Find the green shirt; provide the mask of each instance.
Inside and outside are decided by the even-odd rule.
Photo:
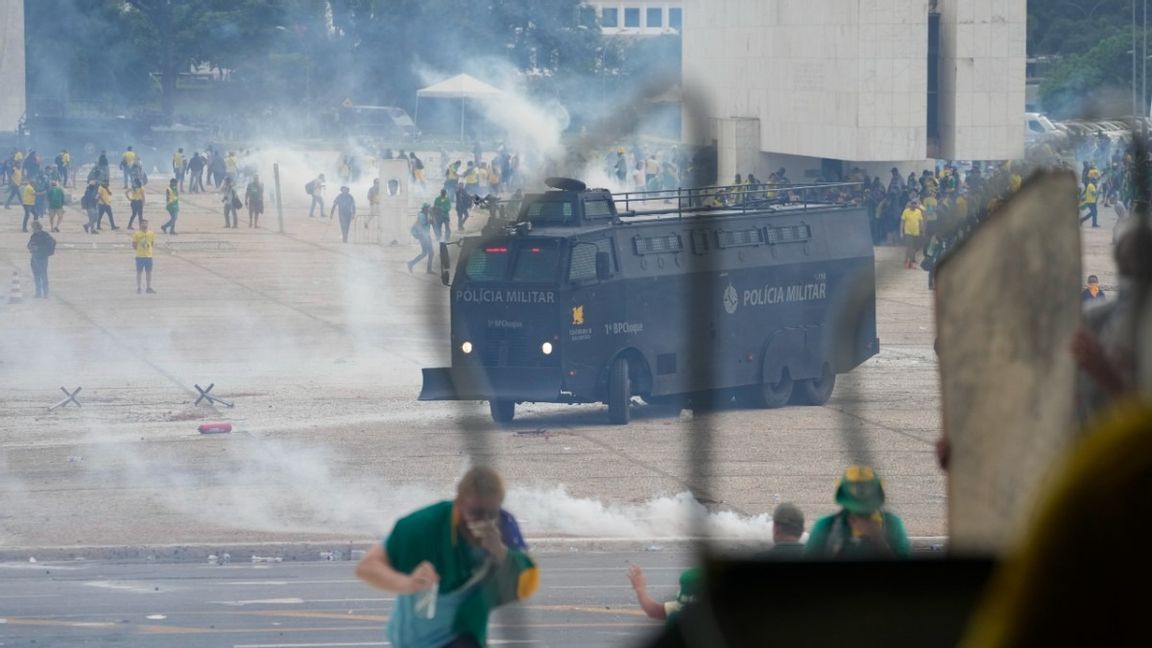
[[[50,209],[63,209],[65,201],[65,193],[62,187],[56,186],[50,188],[47,193],[48,207]]]
[[[461,536],[453,501],[444,501],[417,511],[398,521],[384,544],[389,563],[398,572],[409,574],[422,562],[427,561],[434,566],[440,578],[438,595],[443,598],[454,594],[473,577],[474,572],[483,567],[485,560],[484,553]],[[456,635],[472,635],[480,645],[485,646],[489,613],[494,607],[530,596],[538,584],[538,570],[527,553],[509,547],[507,559],[484,577],[460,598],[451,630]],[[394,612],[391,625],[398,626],[407,620]],[[406,608],[398,596],[397,609]],[[397,641],[393,638],[393,645],[403,648]],[[395,629],[390,627],[391,638]]]
[[[812,527],[804,552],[805,556],[830,559],[839,558],[864,560],[891,557],[885,552],[853,536],[845,510],[818,520]],[[904,558],[910,555],[910,543],[902,520],[894,514],[882,512],[882,522],[888,545],[894,557]]]

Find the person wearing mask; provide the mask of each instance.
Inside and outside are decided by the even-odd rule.
[[[1085,305],[1099,301],[1102,302],[1106,299],[1105,292],[1100,288],[1098,276],[1094,275],[1089,275],[1087,279],[1086,286],[1082,291],[1081,296],[1082,301]]]
[[[44,231],[41,222],[35,219],[32,224],[33,231],[27,244],[27,248],[31,256],[31,266],[35,287],[35,298],[47,298],[49,294],[48,269],[48,258],[54,254],[56,243],[49,233]]]
[[[356,204],[348,186],[340,186],[340,192],[333,201],[330,213],[330,219],[338,212],[343,244],[348,242],[348,236],[351,225],[356,213]]]
[[[171,179],[167,188],[165,196],[166,210],[169,215],[169,220],[160,229],[170,235],[177,235],[175,228],[179,213],[179,193],[177,179]]]
[[[804,552],[805,556],[827,559],[905,558],[910,554],[910,544],[903,521],[896,515],[882,510],[886,498],[882,483],[871,466],[851,465],[846,469],[837,489],[835,499],[841,510],[834,514],[821,518],[813,525]]]
[[[144,210],[145,194],[142,185],[138,180],[134,180],[131,188],[125,192],[126,197],[129,201],[131,210],[130,220],[127,226],[127,230],[134,230],[133,224],[137,218],[144,219],[143,210]]]
[[[479,648],[486,645],[490,612],[497,607],[531,597],[539,587],[539,570],[529,553],[515,518],[503,508],[505,489],[501,477],[489,467],[473,467],[458,482],[455,500],[438,502],[400,519],[382,542],[374,543],[356,567],[356,576],[369,585],[398,595],[389,617],[387,636],[389,644],[397,648]]]

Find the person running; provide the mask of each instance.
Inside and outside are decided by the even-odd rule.
[[[515,518],[502,508],[506,492],[500,475],[488,467],[473,467],[458,482],[455,500],[438,502],[400,519],[384,541],[373,544],[356,566],[356,576],[369,585],[398,595],[389,618],[387,633],[389,643],[396,648],[479,648],[487,645],[489,615],[494,608],[531,597],[539,587],[539,570],[529,553]]]
[[[8,175],[9,181],[9,194],[4,205],[5,209],[10,209],[10,206],[13,201],[22,199],[22,189],[24,184],[22,168],[14,163]]]
[[[333,201],[331,209],[330,218],[339,211],[340,224],[343,243],[348,243],[348,236],[350,227],[356,212],[356,206],[355,201],[351,194],[348,186],[340,186],[340,192]]]
[[[66,197],[63,189],[59,181],[53,180],[47,194],[47,202],[50,228],[52,232],[59,232],[64,212],[64,206]]]
[[[441,225],[435,226],[438,232],[442,229],[448,231],[448,238],[450,238],[450,216],[453,204],[453,199],[448,194],[446,190],[442,189],[436,198],[433,203],[433,218]]]
[[[245,195],[245,204],[248,210],[250,228],[259,228],[259,217],[263,214],[264,208],[264,188],[260,180],[258,175],[253,175],[246,188]]]
[[[421,248],[421,252],[407,263],[408,271],[412,272],[415,265],[422,259],[427,259],[426,273],[432,274],[433,252],[430,228],[430,212],[431,206],[424,202],[410,231],[413,237],[416,238]]]
[[[31,268],[33,275],[35,287],[35,298],[47,298],[49,294],[48,269],[48,257],[54,254],[56,243],[49,233],[44,231],[41,223],[37,220],[32,223],[33,231],[27,245],[31,258]]]
[[[1092,222],[1091,227],[1098,228],[1098,197],[1097,186],[1094,180],[1089,178],[1081,194],[1080,209],[1087,211],[1080,219],[1081,224],[1091,219]]]
[[[133,224],[138,217],[141,221],[144,217],[143,213],[145,198],[145,193],[139,180],[134,180],[131,188],[126,191],[125,194],[130,203],[131,213],[130,220],[127,226],[127,230],[133,230]]]
[[[145,276],[146,293],[155,294],[152,286],[153,252],[155,233],[148,229],[148,221],[142,218],[140,222],[140,229],[132,234],[132,246],[135,254],[137,294],[141,294],[141,276]]]
[[[98,207],[97,230],[101,229],[103,216],[107,214],[111,230],[116,230],[120,229],[115,225],[112,209],[112,196],[107,182],[98,186]]]
[[[160,229],[170,235],[177,235],[175,228],[179,213],[179,196],[178,183],[176,179],[171,179],[167,188],[165,197],[166,209],[169,215],[169,220]]]
[[[225,228],[238,228],[238,218],[237,213],[238,209],[243,203],[237,194],[232,176],[225,176],[221,190],[221,201],[224,207]]]
[[[71,156],[67,149],[62,149],[55,159],[57,170],[62,186],[66,187],[70,186],[71,161]]]

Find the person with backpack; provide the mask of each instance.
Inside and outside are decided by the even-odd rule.
[[[847,467],[836,491],[835,500],[842,510],[818,520],[811,529],[804,556],[825,559],[858,559],[907,558],[910,552],[910,544],[902,519],[894,514],[883,510],[885,494],[881,480],[871,466],[853,465]]]
[[[311,198],[311,203],[309,211],[309,218],[313,218],[315,209],[319,207],[321,219],[325,210],[323,195],[325,184],[325,176],[322,172],[317,178],[305,184],[305,191]]]
[[[421,247],[421,253],[407,263],[408,271],[412,272],[415,265],[421,260],[427,258],[427,264],[426,273],[432,274],[433,252],[430,228],[430,214],[431,206],[424,202],[410,230],[411,235],[416,238]]]
[[[31,222],[33,231],[27,244],[27,248],[31,255],[31,268],[33,275],[35,287],[35,298],[48,298],[49,286],[47,271],[48,265],[48,258],[54,254],[56,242],[50,234],[44,231],[43,227],[39,220]]]

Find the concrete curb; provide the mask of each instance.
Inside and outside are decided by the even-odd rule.
[[[0,547],[0,562],[45,562],[52,563],[84,561],[139,563],[209,563],[213,555],[219,563],[227,553],[231,563],[349,561],[358,559],[374,539],[350,540],[345,538],[327,541],[242,543],[201,543],[124,546],[74,546]],[[692,550],[696,539],[679,537],[635,539],[546,537],[527,539],[536,554],[657,551],[666,552],[687,552]],[[912,537],[913,551],[918,554],[943,554],[947,543],[946,536]],[[713,542],[723,551],[737,554],[764,549],[763,545],[744,539],[713,538]]]

